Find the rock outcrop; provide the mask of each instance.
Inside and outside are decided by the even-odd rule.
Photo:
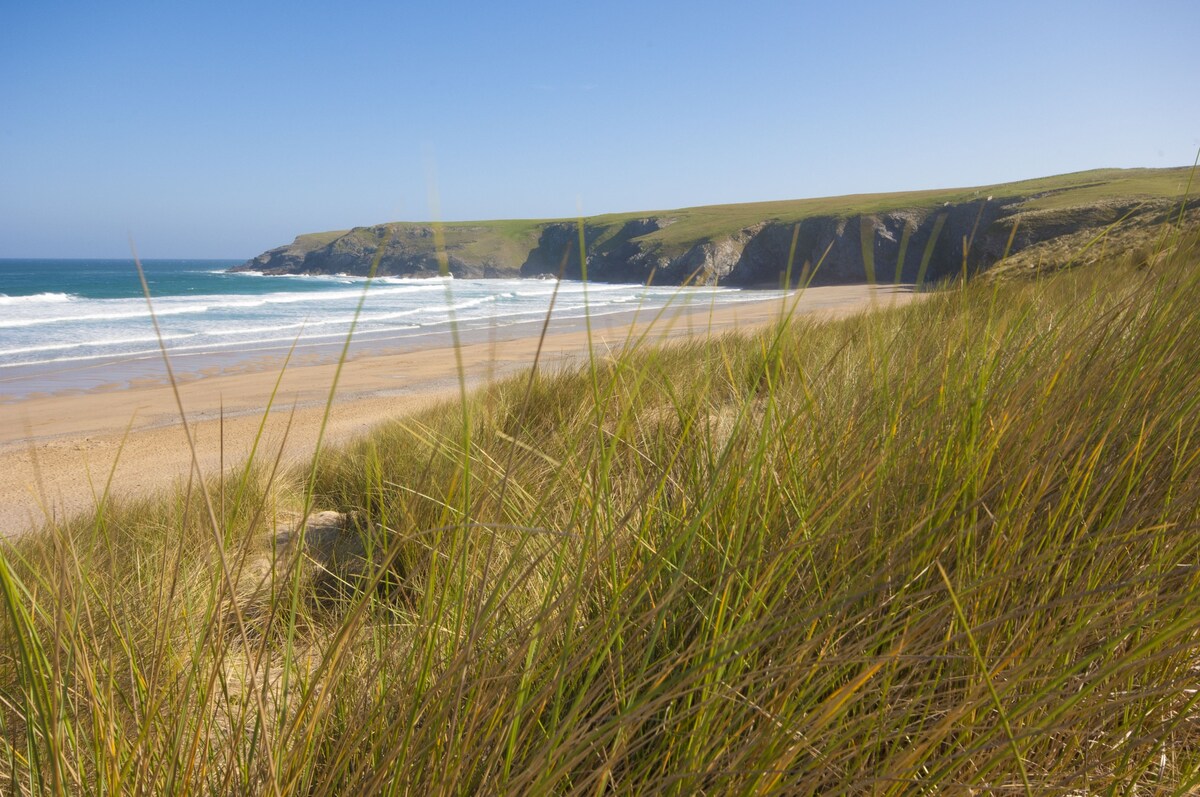
[[[434,227],[427,225],[378,225],[373,227],[354,229],[321,246],[313,247],[306,236],[300,236],[292,244],[268,251],[240,266],[235,270],[254,270],[269,274],[345,274],[365,277],[374,267],[377,274],[421,277],[438,275],[442,269]],[[442,247],[447,269],[456,276],[490,276],[487,262],[468,262]]]

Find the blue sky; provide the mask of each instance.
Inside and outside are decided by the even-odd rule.
[[[127,257],[131,234],[145,257],[249,257],[304,232],[398,220],[554,217],[719,203],[990,183],[1105,166],[1172,166],[1192,163],[1200,146],[1200,3],[1191,0],[1130,2],[703,2],[320,3],[22,2],[0,2],[0,257]]]

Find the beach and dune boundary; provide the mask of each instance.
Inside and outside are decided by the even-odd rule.
[[[39,396],[3,406],[7,421],[0,432],[0,471],[9,475],[0,486],[0,525],[6,537],[91,511],[107,488],[118,501],[148,497],[187,479],[193,468],[171,387],[163,380],[143,380],[128,388]],[[181,380],[181,392],[203,473],[210,476],[245,459],[262,425],[268,451],[280,454],[284,462],[299,462],[311,456],[337,366],[336,360],[285,366],[280,356],[244,364],[237,372],[191,375]],[[460,395],[460,378],[469,388],[529,368],[538,349],[540,328],[530,327],[504,336],[464,341],[457,358],[450,347],[436,346],[402,353],[365,355],[348,360],[339,378],[326,433],[327,442],[346,442],[384,421]],[[579,362],[587,354],[589,338],[598,357],[619,349],[634,338],[658,341],[759,328],[789,313],[835,318],[863,311],[877,305],[897,305],[918,296],[906,287],[856,285],[811,288],[781,300],[741,302],[708,309],[680,308],[659,314],[630,312],[593,320],[590,331],[578,322],[551,326],[542,345],[541,366],[551,370]],[[275,400],[264,424],[264,410],[275,392]]]

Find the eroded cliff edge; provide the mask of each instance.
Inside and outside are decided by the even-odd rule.
[[[1188,174],[1186,169],[1098,171],[982,188],[693,208],[674,211],[592,217],[581,220],[508,221],[443,224],[391,223],[339,232],[299,236],[292,244],[271,250],[234,269],[276,274],[370,274],[393,276],[434,276],[444,268],[457,277],[558,276],[613,282],[686,283],[777,287],[789,274],[793,283],[811,278],[811,285],[875,281],[921,282],[989,268],[1008,255],[1036,262],[1039,247],[1051,247],[1055,241],[1123,227],[1159,224],[1179,211]],[[581,236],[586,257],[579,258]]]

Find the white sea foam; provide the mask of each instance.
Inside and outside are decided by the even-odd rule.
[[[131,344],[155,343],[160,339],[154,336],[113,338],[82,341],[76,342],[29,346],[5,349],[0,349],[0,359],[7,356],[54,351],[62,351],[90,347],[99,349],[110,347],[127,346]],[[194,337],[194,334],[180,334],[176,335],[163,335],[161,339],[166,342]]]
[[[134,311],[117,310],[105,311],[101,308],[92,308],[90,312],[86,311],[77,315],[41,317],[35,316],[0,319],[0,329],[12,329],[26,327],[84,323],[88,322],[139,319],[149,319],[151,314],[148,310]],[[187,307],[175,308],[167,307],[155,309],[155,315],[161,317],[191,313],[203,314],[212,308],[206,304]]]
[[[544,317],[554,296],[554,317],[566,319],[659,309],[668,304],[708,305],[731,300],[770,299],[779,292],[756,294],[725,289],[583,283],[575,281],[505,279],[491,280],[385,277],[373,280],[345,275],[271,277],[271,282],[255,282],[258,274],[203,271],[203,290],[191,294],[186,286],[173,295],[155,296],[152,306],[170,356],[193,357],[209,352],[235,358],[288,347],[297,340],[303,345],[325,345],[345,338],[353,326],[356,338],[380,345],[444,333],[453,323],[466,330],[526,323]],[[29,296],[0,296],[0,368],[84,362],[109,358],[135,360],[159,353],[146,301],[137,296],[92,299],[66,292],[48,292]]]
[[[0,306],[44,304],[55,304],[72,301],[79,298],[72,294],[56,292],[47,292],[30,295],[12,296],[0,293]]]

